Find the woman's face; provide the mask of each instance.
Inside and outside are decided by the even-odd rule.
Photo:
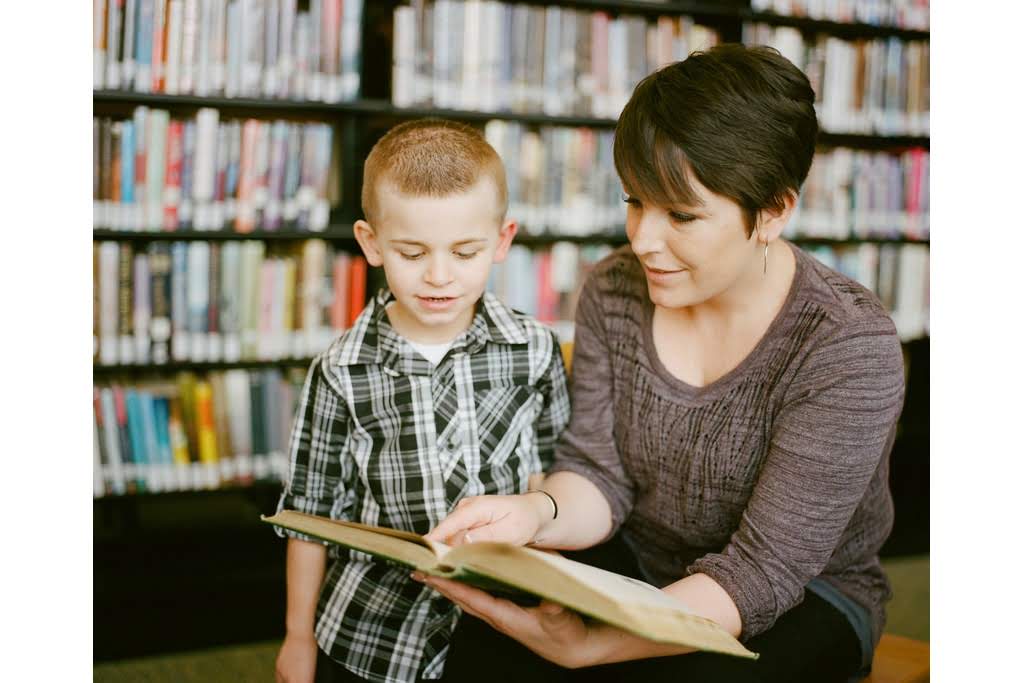
[[[711,301],[724,294],[739,290],[756,275],[761,276],[757,237],[747,237],[741,208],[734,201],[711,192],[692,177],[691,185],[703,203],[696,206],[659,206],[632,195],[626,195],[627,208],[626,229],[632,249],[644,267],[650,297],[655,305],[667,308],[683,308]]]

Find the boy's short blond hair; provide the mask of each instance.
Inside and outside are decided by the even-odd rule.
[[[410,196],[444,197],[469,190],[483,177],[489,177],[495,184],[497,196],[496,219],[499,223],[507,213],[508,197],[505,170],[500,157],[479,131],[468,125],[446,120],[429,118],[402,123],[389,130],[374,146],[365,162],[361,200],[364,217],[373,226],[380,217],[379,188],[385,184],[403,194]]]

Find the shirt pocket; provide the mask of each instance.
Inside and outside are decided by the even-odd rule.
[[[506,384],[494,384],[474,392],[474,404],[478,434],[480,464],[482,470],[518,466],[521,458],[531,454],[520,453],[524,435],[529,435],[535,444],[533,433],[542,402],[542,396],[533,386],[510,382]]]

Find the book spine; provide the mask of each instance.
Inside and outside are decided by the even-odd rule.
[[[180,94],[179,84],[182,59],[182,47],[184,12],[183,0],[168,0],[166,39],[166,57],[164,91],[168,94]]]
[[[236,475],[240,482],[247,483],[252,481],[252,442],[249,376],[245,370],[230,370],[225,373],[225,383],[228,396],[227,407],[233,453],[236,460],[235,467]]]
[[[262,373],[252,371],[249,375],[250,403],[250,418],[253,469],[256,480],[265,478],[264,464],[267,451],[266,446],[263,400],[263,380]]]
[[[265,26],[263,52],[262,93],[264,97],[273,98],[277,96],[279,77],[279,64],[280,14],[280,0],[265,0]]]
[[[227,242],[222,246],[221,253],[222,258],[219,310],[220,314],[219,325],[223,347],[223,357],[226,362],[237,362],[241,357],[241,344],[239,332],[239,307],[241,267],[241,245],[236,242]]]
[[[147,455],[147,473],[146,478],[149,490],[156,492],[166,490],[170,487],[163,477],[163,465],[157,437],[156,415],[153,396],[150,392],[138,391],[137,397],[145,451]]]
[[[178,92],[185,95],[192,94],[194,88],[198,56],[197,51],[199,28],[199,0],[184,0],[182,15],[181,62],[179,71]]]
[[[169,121],[167,129],[165,184],[163,188],[162,205],[162,226],[165,231],[172,231],[178,228],[178,211],[181,199],[183,140],[183,122],[179,120]]]
[[[188,284],[187,301],[190,360],[194,362],[205,362],[208,358],[209,270],[210,242],[189,242],[187,269],[187,278]]]
[[[190,488],[190,469],[191,460],[187,435],[184,423],[181,396],[173,396],[169,399],[168,412],[168,432],[174,468],[174,484],[177,489],[186,490]]]
[[[127,489],[123,456],[121,449],[116,408],[113,389],[109,388],[101,388],[99,392],[103,425],[103,441],[108,460],[110,491],[116,495],[123,495]]]
[[[132,273],[133,267],[131,246],[127,243],[120,243],[118,247],[118,336],[118,362],[125,364],[134,363],[134,345],[132,324],[133,316],[132,306],[133,302],[132,279]]]
[[[151,396],[154,419],[157,460],[160,473],[160,479],[166,491],[179,488],[176,481],[169,426],[169,399],[164,396]]]
[[[121,43],[122,33],[121,26],[124,9],[124,0],[108,0],[107,6],[106,53],[105,63],[106,71],[103,87],[107,89],[119,89],[121,82]]]
[[[195,396],[196,424],[199,459],[203,466],[203,475],[206,486],[211,487],[216,486],[218,480],[217,469],[216,471],[218,457],[212,401],[212,390],[209,382],[204,380],[196,383],[195,390]]]
[[[194,221],[193,186],[195,181],[196,123],[193,119],[183,123],[182,132],[181,183],[177,216],[178,220],[178,229],[187,230],[193,227]]]
[[[104,80],[106,73],[105,63],[106,57],[106,37],[107,24],[106,20],[107,6],[106,0],[93,0],[93,89],[102,89],[105,85]]]
[[[216,442],[218,473],[218,479],[223,482],[233,481],[237,478],[233,448],[230,441],[230,433],[227,412],[227,398],[224,372],[210,372],[209,381],[211,389],[211,401],[213,417],[213,430]]]
[[[361,89],[361,57],[362,51],[361,40],[363,5],[363,0],[345,0],[342,18],[340,42],[340,99],[344,101],[354,100],[358,97]]]
[[[153,242],[147,247],[150,279],[150,308],[149,337],[152,343],[149,354],[151,362],[155,364],[166,364],[170,357],[171,321],[171,246],[164,242]]]
[[[150,363],[150,321],[151,317],[150,304],[150,276],[149,261],[147,255],[142,252],[134,256],[133,298],[134,302],[133,311],[133,323],[135,347],[134,352],[134,362],[141,364]]]
[[[167,135],[169,124],[169,113],[164,110],[149,110],[147,117],[146,172],[145,171],[147,206],[145,225],[149,230],[159,230],[163,223],[163,206],[166,168]]]
[[[166,48],[167,28],[167,0],[154,0],[154,6],[152,32],[152,57],[151,61],[152,73],[152,79],[151,88],[153,93],[160,93],[165,92],[166,64],[167,52]]]
[[[220,328],[220,304],[221,294],[220,290],[221,276],[220,272],[221,264],[221,245],[215,242],[210,244],[208,293],[207,356],[210,361],[216,362],[221,360],[223,356],[223,339]]]
[[[296,62],[295,57],[296,43],[294,39],[296,30],[296,21],[297,15],[296,0],[280,0],[280,23],[277,91],[273,94],[278,97],[289,97],[294,91],[292,87]]]
[[[146,445],[140,402],[136,390],[130,388],[124,391],[124,405],[126,416],[128,438],[132,454],[132,460],[134,467],[134,477],[137,491],[150,491],[152,487],[152,480],[149,469],[149,455],[146,451]]]
[[[240,153],[237,200],[237,213],[235,223],[235,232],[248,233],[254,230],[256,222],[256,211],[254,201],[254,197],[256,185],[257,163],[256,159],[260,122],[250,118],[242,125],[242,137]]]
[[[268,258],[262,262],[259,273],[259,296],[258,323],[257,358],[261,360],[270,360],[273,355],[272,316],[273,302],[275,291],[275,269],[276,259]]]
[[[294,227],[298,216],[298,193],[301,174],[302,130],[300,125],[288,123],[287,128],[287,140],[286,144],[287,156],[284,180],[282,210],[282,223],[289,227]]]
[[[127,89],[133,89],[136,66],[135,62],[137,27],[138,20],[137,13],[138,0],[126,0],[124,6],[123,36],[120,87]]]
[[[138,9],[139,15],[136,26],[135,51],[135,58],[136,68],[134,76],[134,90],[139,92],[146,93],[150,92],[152,84],[152,50],[153,26],[156,0],[138,0]]]
[[[278,120],[272,124],[270,134],[270,152],[268,186],[266,207],[264,212],[262,225],[264,230],[278,230],[281,226],[285,168],[287,157],[288,128],[286,122]]]
[[[174,242],[171,246],[171,356],[175,361],[182,362],[191,359],[191,338],[189,334],[188,309],[188,266],[189,246],[188,242]]]

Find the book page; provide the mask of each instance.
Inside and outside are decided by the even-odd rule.
[[[460,546],[451,550],[440,567],[452,578],[459,579],[464,575],[478,574],[515,587],[654,641],[684,645],[700,649],[751,658],[757,657],[715,622],[693,613],[680,601],[649,584],[535,549],[504,544],[483,542]]]
[[[331,520],[290,510],[286,510],[269,517],[261,516],[262,521],[308,535],[329,542],[402,563],[408,566],[427,571],[432,570],[437,563],[437,559],[447,551],[447,546],[432,542],[414,533],[370,526],[357,523]]]

